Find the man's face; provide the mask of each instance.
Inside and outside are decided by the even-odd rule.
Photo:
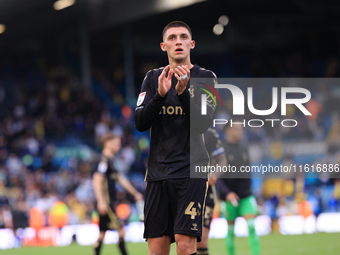
[[[163,41],[160,45],[162,50],[167,52],[169,57],[176,61],[180,61],[188,57],[191,49],[195,48],[195,41],[193,41],[189,32],[186,28],[182,27],[172,27],[174,28],[169,28],[166,32],[164,36]]]
[[[243,126],[241,125],[233,125],[233,126],[227,129],[226,132],[227,137],[230,137],[234,142],[238,142],[242,140],[244,131],[243,130]]]
[[[117,137],[113,139],[112,139],[108,141],[107,140],[107,145],[109,148],[113,153],[117,153],[120,150],[121,146],[121,139]]]

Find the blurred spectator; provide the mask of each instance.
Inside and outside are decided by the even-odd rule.
[[[28,213],[26,204],[24,200],[18,200],[15,206],[11,211],[13,224],[14,234],[20,228],[25,228],[29,226],[28,223]]]

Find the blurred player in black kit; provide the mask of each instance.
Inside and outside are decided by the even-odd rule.
[[[237,172],[235,173],[226,173],[217,180],[219,191],[219,196],[222,201],[221,206],[221,214],[228,220],[228,234],[225,241],[225,245],[229,255],[235,255],[234,230],[235,219],[239,216],[241,216],[245,218],[247,222],[249,231],[249,243],[252,255],[259,255],[259,239],[255,231],[254,220],[258,212],[255,198],[252,194],[251,187],[251,173],[241,173]],[[250,166],[249,157],[247,148],[240,144],[243,137],[243,126],[240,124],[233,124],[232,126],[226,125],[225,133],[226,135],[226,144],[224,145],[225,153],[228,163],[231,167],[235,166],[237,171],[241,169],[241,166]]]
[[[207,115],[201,115],[201,94],[207,94],[196,85],[189,84],[189,78],[201,78],[203,82],[208,83],[212,86],[215,76],[212,72],[191,63],[189,51],[195,47],[190,27],[182,21],[175,21],[168,24],[163,31],[163,41],[160,45],[162,50],[167,53],[169,63],[166,67],[149,71],[146,75],[137,102],[134,119],[136,129],[142,132],[150,129],[151,134],[150,149],[148,160],[148,168],[146,174],[147,187],[145,198],[145,227],[144,236],[148,243],[149,254],[166,255],[170,253],[170,243],[176,242],[177,255],[187,255],[196,254],[196,246],[202,235],[202,216],[207,187],[207,175],[201,178],[190,178],[190,164],[207,165],[210,160],[205,148],[202,135],[211,125],[215,105],[207,104]]]
[[[119,238],[118,246],[122,255],[126,255],[127,254],[125,246],[124,235],[125,235],[123,223],[118,217],[113,206],[116,198],[116,189],[115,187],[116,181],[138,201],[143,199],[143,195],[136,190],[124,176],[116,171],[113,164],[114,157],[121,147],[121,139],[113,134],[111,133],[106,133],[101,139],[103,146],[101,159],[93,176],[93,187],[97,203],[96,207],[99,214],[99,226],[100,232],[98,240],[94,245],[94,255],[99,255],[106,230],[118,230]]]
[[[202,241],[197,244],[197,255],[209,255],[208,246],[209,232],[214,210],[216,198],[216,189],[215,185],[216,181],[212,174],[209,178],[209,187],[207,193],[206,201],[205,206],[205,210],[203,224],[203,228]],[[219,136],[215,129],[209,128],[204,134],[204,140],[206,149],[210,156],[210,165],[214,165],[225,166],[227,163],[224,147],[223,147]]]

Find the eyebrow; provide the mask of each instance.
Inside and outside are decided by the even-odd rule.
[[[178,36],[175,34],[171,34],[166,37],[168,38],[172,36]],[[186,33],[183,33],[179,35],[181,36],[185,35],[186,36],[190,36]]]

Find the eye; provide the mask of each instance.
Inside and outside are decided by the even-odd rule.
[[[174,40],[175,37],[174,36],[170,36],[169,39],[170,40]]]
[[[183,40],[184,39],[187,39],[189,37],[186,35],[182,35]]]

